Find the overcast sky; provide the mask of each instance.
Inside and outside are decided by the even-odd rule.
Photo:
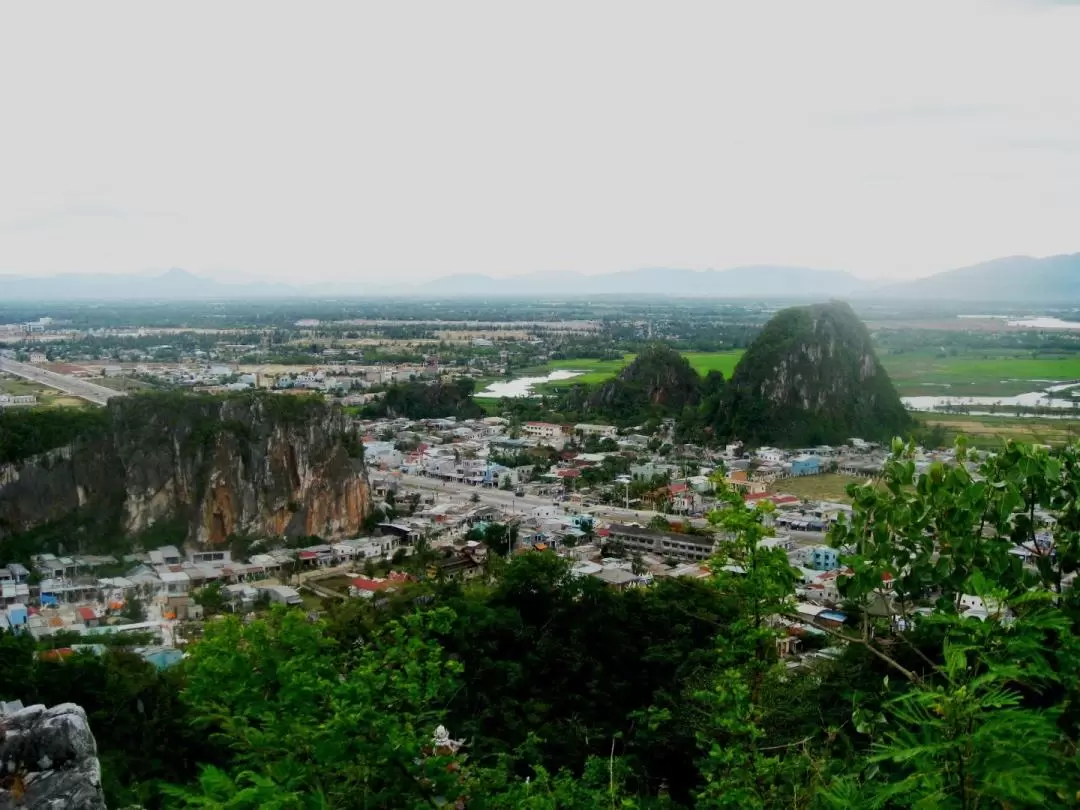
[[[867,277],[916,276],[1004,255],[1080,252],[1080,3],[1044,0],[912,0],[680,2],[348,2],[188,2],[144,3],[3,4],[0,15],[0,273],[127,272],[182,267],[198,273],[284,280],[371,279],[382,284],[466,272],[502,275],[551,271],[607,272],[649,266],[706,268],[770,262],[842,269]]]

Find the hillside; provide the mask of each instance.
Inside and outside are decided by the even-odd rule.
[[[701,379],[687,359],[674,349],[664,345],[655,345],[643,351],[613,379],[600,386],[590,394],[587,403],[587,410],[625,423],[643,419],[652,413],[678,414],[684,407],[697,405],[701,396]]]
[[[797,446],[839,442],[853,436],[884,439],[907,430],[912,422],[874,351],[869,333],[848,304],[835,302],[827,304],[785,309],[775,315],[743,356],[726,388],[724,405],[717,428],[718,435],[757,444],[762,443]]]
[[[45,431],[39,414],[4,414],[0,422],[0,448],[7,447],[0,469],[0,548],[35,536],[43,547],[62,543],[66,552],[89,551],[168,522],[180,525],[181,538],[198,545],[221,544],[234,534],[343,536],[357,533],[371,506],[359,441],[342,411],[315,399],[260,394],[224,398],[181,394],[152,394],[113,399],[99,418],[79,430],[69,425],[67,433]],[[70,419],[62,411],[43,418]]]
[[[907,282],[885,286],[865,293],[867,297],[939,300],[959,300],[1008,303],[1076,301],[1080,299],[1080,253],[1039,258],[1027,256],[1005,257]]]

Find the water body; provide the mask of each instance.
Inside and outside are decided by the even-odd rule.
[[[901,397],[908,410],[923,411],[946,411],[951,407],[995,406],[1004,407],[1035,407],[1069,409],[1080,408],[1080,400],[1054,398],[1049,395],[1080,387],[1080,383],[1072,382],[1050,386],[1042,391],[1030,392],[1010,397],[976,396],[917,396]]]
[[[522,377],[503,382],[494,382],[482,391],[475,393],[475,397],[496,398],[525,398],[533,395],[532,387],[541,383],[565,380],[580,376],[582,372],[563,370],[556,370],[543,377]]]
[[[1021,318],[1003,315],[958,315],[957,319],[1000,320],[1006,321],[1007,326],[1023,328],[1076,330],[1080,329],[1080,321],[1069,321],[1050,316],[1032,316]]]

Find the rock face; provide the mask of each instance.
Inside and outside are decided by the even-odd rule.
[[[316,399],[260,394],[225,398],[170,394],[116,398],[109,403],[109,430],[16,464],[0,467],[0,537],[80,514],[103,522],[115,532],[136,533],[164,520],[183,520],[189,542],[206,547],[224,542],[231,534],[344,536],[357,534],[372,505],[359,439],[342,410]]]
[[[590,397],[586,406],[589,411],[609,415],[613,418],[632,418],[652,408],[676,414],[686,405],[697,405],[701,395],[701,382],[699,376],[679,352],[667,346],[657,345],[644,350],[614,379],[599,387]]]
[[[0,719],[0,810],[106,810],[96,745],[83,708],[73,704],[62,704],[49,709],[42,705],[31,706]]]
[[[726,389],[722,435],[754,444],[766,443],[787,446],[808,446],[821,443],[837,443],[852,437],[883,439],[905,432],[912,422],[886,372],[876,357],[869,332],[847,303],[833,303],[780,310],[768,323],[740,361]]]

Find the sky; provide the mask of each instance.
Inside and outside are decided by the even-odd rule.
[[[605,273],[644,267],[720,268],[757,264],[786,264],[846,270],[867,278],[912,278],[1005,255],[1080,252],[1080,2],[1041,0],[842,0],[485,2],[188,2],[171,4],[96,2],[2,4],[0,24],[0,274],[159,272],[173,266],[228,280],[417,282],[450,274]]]

